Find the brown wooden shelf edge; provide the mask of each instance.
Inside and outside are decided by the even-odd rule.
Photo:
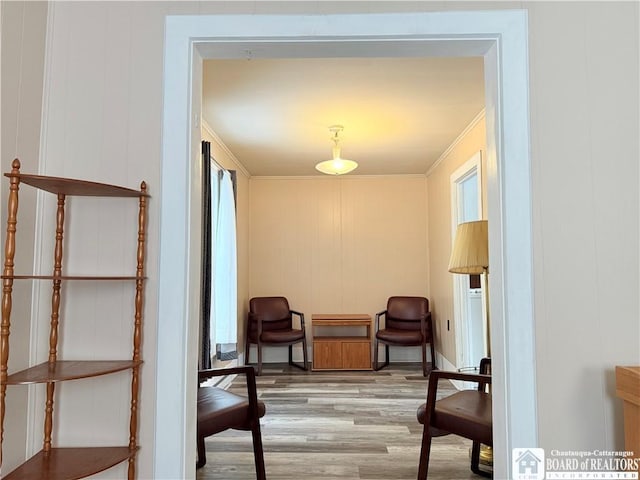
[[[142,355],[141,347],[144,318],[146,244],[147,240],[148,200],[146,181],[139,182],[139,190],[101,183],[75,179],[26,174],[20,172],[20,161],[16,157],[11,164],[11,172],[4,175],[9,178],[8,195],[6,199],[6,239],[4,249],[2,316],[0,335],[0,456],[7,437],[5,429],[6,390],[9,385],[47,384],[43,424],[43,450],[6,475],[7,464],[0,476],[10,479],[56,480],[74,480],[89,477],[128,459],[126,478],[132,480],[136,479],[136,453],[138,449],[138,436]],[[107,344],[112,359],[98,360],[57,360],[65,357],[65,347],[59,340],[59,326],[65,318],[61,292],[63,280],[124,281],[127,288],[134,295],[131,316],[132,356],[124,355]],[[103,268],[88,275],[80,272],[68,276],[62,259],[65,249],[65,213],[68,196],[95,197],[127,197],[135,202],[122,200],[118,203],[137,203],[137,237],[131,237],[131,248],[135,247],[135,265],[123,268]],[[118,372],[130,377],[128,446],[90,446],[92,442],[74,441],[79,447],[52,448],[59,437],[58,422],[65,422],[65,418],[53,418],[60,398],[55,398],[54,382],[97,377]],[[10,335],[14,284],[18,280],[47,280],[52,282],[48,361],[8,375]],[[17,236],[19,193],[28,186],[58,195],[53,224],[44,222],[48,230],[55,228],[52,270],[33,269],[24,264],[22,274],[16,275],[14,265]],[[124,408],[126,393],[109,387],[109,382],[99,382],[118,396],[122,398]],[[11,468],[25,457],[15,455]],[[85,292],[81,290],[69,292],[80,297]],[[24,301],[22,294],[14,300]],[[101,207],[104,201],[94,205]]]
[[[143,361],[121,360],[87,361],[62,360],[50,363],[46,362],[12,374],[7,377],[7,385],[19,385],[66,381],[105,375],[131,369],[141,365]]]
[[[58,276],[50,275],[1,275],[0,278],[4,279],[23,280],[52,280],[56,279],[63,280],[107,280],[105,281],[118,280],[120,281],[125,280],[145,280],[149,277],[143,276],[139,277],[134,275],[109,276],[71,275],[62,275]]]
[[[21,183],[56,194],[61,194],[75,196],[92,196],[115,197],[131,197],[150,196],[144,191],[102,183],[69,178],[46,176],[18,173],[19,174],[8,173],[4,173],[7,178],[17,177]]]
[[[5,480],[67,480],[83,478],[101,472],[135,456],[139,447],[132,449],[126,446],[117,447],[84,447],[54,448],[47,454],[41,451],[32,457],[23,464],[4,477]]]

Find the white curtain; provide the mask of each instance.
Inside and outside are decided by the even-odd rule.
[[[236,241],[236,217],[235,202],[231,174],[223,170],[217,175],[212,175],[212,184],[219,181],[217,213],[213,215],[215,226],[212,230],[212,264],[213,275],[212,284],[213,290],[211,316],[211,345],[222,344],[235,344],[237,340],[237,264]],[[215,213],[215,198],[216,186],[212,185],[212,202],[214,206],[213,210]]]

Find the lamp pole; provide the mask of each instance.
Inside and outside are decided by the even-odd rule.
[[[489,296],[488,267],[483,267],[483,277],[484,283],[483,288],[485,308],[484,307],[486,318],[485,326],[486,330],[486,347],[487,357],[491,358],[491,344],[490,321]]]

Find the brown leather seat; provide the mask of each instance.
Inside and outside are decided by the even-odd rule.
[[[246,334],[245,355],[245,364],[250,364],[250,344],[257,344],[258,362],[258,375],[262,374],[262,346],[269,345],[288,346],[288,356],[289,364],[307,371],[307,347],[304,317],[303,313],[290,309],[288,301],[285,297],[255,297],[250,300]],[[303,365],[294,364],[293,360],[292,345],[301,342],[303,349]],[[293,321],[293,315],[299,316],[300,328],[294,328]]]
[[[419,422],[424,425],[419,465],[418,480],[423,480],[427,478],[431,441],[432,437],[454,434],[473,440],[471,460],[471,470],[477,474],[490,477],[491,473],[479,469],[480,443],[492,446],[492,414],[490,386],[491,382],[490,369],[490,359],[486,358],[481,361],[480,374],[470,374],[439,371],[430,373],[427,402],[419,407],[417,411],[417,417]],[[445,379],[466,381],[478,383],[478,390],[462,390],[437,401],[438,379]]]
[[[248,397],[243,397],[217,387],[205,386],[199,386],[197,397],[197,445],[198,457],[196,468],[200,468],[206,464],[205,438],[228,429],[247,430],[252,431],[255,464],[257,479],[266,479],[263,455],[263,451],[259,419],[264,416],[266,409],[264,403],[258,400],[255,378],[255,373],[253,367],[237,367],[233,368],[204,370],[199,372],[199,384],[210,377],[245,373]]]
[[[431,362],[432,369],[436,369],[432,322],[428,299],[423,297],[401,296],[393,296],[388,299],[386,309],[376,314],[375,323],[374,370],[378,370],[389,364],[389,346],[421,346],[422,354],[422,368],[424,377],[428,375],[426,356],[426,344],[430,344]],[[380,368],[378,364],[378,342],[385,344],[385,362]],[[383,329],[380,328],[380,319],[385,316],[385,324]]]

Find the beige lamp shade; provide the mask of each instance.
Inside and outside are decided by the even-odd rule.
[[[488,253],[488,224],[487,220],[480,220],[458,224],[449,264],[448,271],[452,273],[465,274],[481,274],[488,271],[489,262]]]

